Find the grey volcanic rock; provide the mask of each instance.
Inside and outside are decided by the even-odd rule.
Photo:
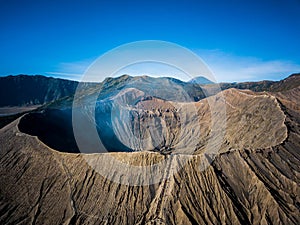
[[[206,156],[202,151],[207,142],[206,134],[210,129],[210,120],[208,98],[197,103],[202,130],[196,153],[192,155],[180,154],[173,154],[165,156],[155,152],[114,153],[98,154],[72,154],[55,151],[44,144],[36,137],[20,132],[18,124],[22,118],[15,121],[0,130],[0,177],[1,181],[0,198],[0,224],[7,224],[300,224],[300,194],[300,138],[299,89],[294,89],[276,94],[260,93],[231,89],[221,93],[226,99],[227,127],[220,153],[208,168],[202,171],[201,164]],[[157,164],[165,159],[167,163],[162,167],[156,167],[151,174],[132,174],[125,165],[144,166]],[[137,106],[144,110],[151,110],[147,106],[167,107],[167,103],[154,99],[143,99],[151,104],[141,101]],[[149,185],[134,186],[126,185],[128,179],[137,182],[141,180],[149,180]],[[162,177],[159,182],[150,182],[156,176]],[[218,96],[211,96],[211,101],[219,102]],[[114,159],[124,163],[124,167],[115,164]],[[182,168],[176,172],[173,168]],[[207,137],[214,139],[214,134]]]

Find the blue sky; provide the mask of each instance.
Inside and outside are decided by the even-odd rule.
[[[37,1],[29,0],[25,1],[13,0],[8,1],[0,0],[0,76],[12,74],[40,74],[71,79],[78,79],[92,61],[109,50],[125,43],[142,40],[162,40],[176,43],[188,48],[197,54],[205,61],[215,74],[218,81],[236,81],[270,79],[278,80],[285,77],[294,72],[300,72],[300,20],[299,16],[300,8],[300,0],[241,1],[210,0],[204,1],[155,1],[104,1],[54,0],[50,1],[42,0]],[[147,70],[141,72],[145,75]]]

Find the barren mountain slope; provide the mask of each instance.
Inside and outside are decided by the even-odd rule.
[[[201,126],[203,130],[195,155],[173,154],[165,156],[158,153],[150,152],[93,154],[87,155],[61,153],[49,148],[37,138],[20,132],[17,120],[0,130],[0,178],[2,182],[0,192],[0,224],[7,224],[281,224],[300,224],[300,194],[300,144],[299,111],[296,103],[300,101],[299,90],[294,89],[287,93],[268,94],[231,89],[221,93],[226,98],[226,131],[220,152],[207,170],[201,171],[204,147],[210,139],[214,141],[214,135],[208,136],[204,134],[209,126],[208,122],[210,117],[206,98],[198,103]],[[112,159],[131,165],[151,165],[159,163],[166,158],[165,167],[159,167],[150,174],[132,174],[125,169],[117,168]],[[128,173],[133,181],[152,179],[156,175],[161,175],[161,181],[155,184],[140,186],[125,185],[128,177],[120,175],[120,169],[123,174]],[[111,178],[118,179],[120,183],[109,181],[90,166],[111,172]],[[218,96],[213,96],[211,101],[218,101]],[[183,168],[177,173],[173,170],[179,167]]]
[[[7,106],[15,106],[38,105],[48,103],[55,100],[72,95],[73,95],[79,82],[62,79],[47,77],[39,75],[32,76],[28,75],[20,75],[14,76],[0,77],[0,107]]]

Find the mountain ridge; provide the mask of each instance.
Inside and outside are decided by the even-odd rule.
[[[7,106],[16,106],[37,105],[41,105],[74,94],[75,91],[78,84],[78,82],[57,78],[47,77],[40,75],[23,75],[0,77],[0,107]]]
[[[194,78],[193,78],[187,82],[192,83],[203,85],[210,84],[214,84],[214,82],[202,76],[198,76]]]
[[[4,77],[0,77],[0,107],[10,106],[38,105],[47,103],[66,97],[73,96],[79,83],[78,81],[75,81],[58,78],[48,77],[41,75],[18,75],[14,76],[10,75]],[[300,84],[300,73],[295,73],[279,81],[269,81],[269,80],[254,82],[246,82],[220,83],[216,84],[212,83],[199,84],[194,82],[186,82],[170,77],[154,78],[147,76],[138,76],[136,77],[128,75],[124,75],[115,78],[109,77],[102,82],[96,83],[90,83],[91,86],[106,86],[106,88],[114,86],[117,84],[121,85],[127,85],[133,82],[152,80],[155,79],[159,82],[171,81],[171,82],[180,86],[184,87],[186,92],[194,97],[194,102],[204,98],[205,98],[205,94],[201,91],[201,87],[217,85],[223,90],[231,88],[244,89],[248,89],[254,91],[268,91],[275,92],[287,90],[296,87]],[[88,86],[89,83],[85,84]]]

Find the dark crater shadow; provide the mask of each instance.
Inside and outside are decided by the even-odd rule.
[[[27,114],[21,118],[18,126],[20,131],[27,134],[31,135],[36,136],[45,144],[51,148],[62,152],[73,153],[81,153],[78,147],[74,136],[72,124],[72,110],[47,109],[40,112],[34,112]],[[132,150],[122,144],[118,139],[114,133],[110,125],[109,127],[109,121],[101,121],[101,126],[98,126],[98,131],[99,137],[108,152],[131,152]],[[94,151],[90,151],[87,153],[98,153],[100,152]],[[108,124],[106,127],[104,124]]]

